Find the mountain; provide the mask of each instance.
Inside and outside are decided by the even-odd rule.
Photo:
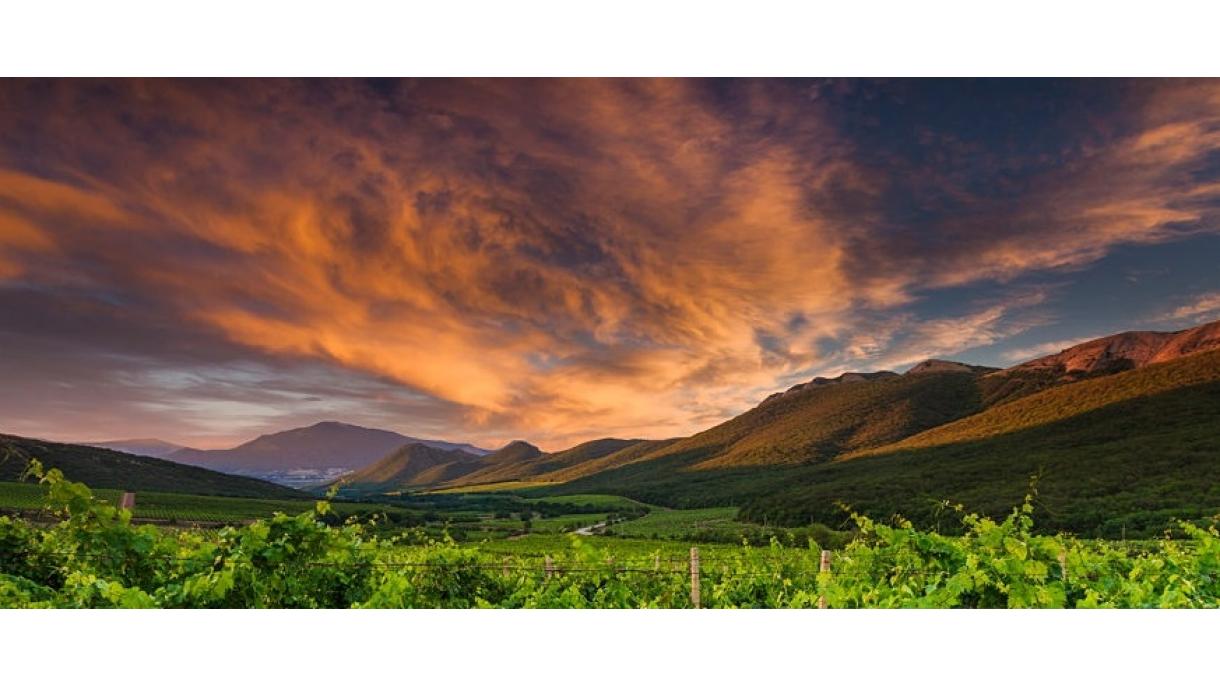
[[[929,359],[915,365],[904,373],[906,375],[947,372],[966,373],[974,373],[998,371],[994,368],[967,364],[953,361],[936,359]]]
[[[90,446],[109,449],[136,455],[163,458],[173,453],[184,449],[185,447],[157,439],[149,439],[134,439],[98,442],[86,444]]]
[[[473,473],[483,474],[483,478],[475,479],[472,483],[488,483],[516,479],[498,475],[501,470],[515,474],[528,472],[531,464],[547,457],[539,448],[524,441],[513,441],[498,450],[479,455],[456,450],[445,450],[417,443],[404,446],[391,452],[373,464],[341,479],[345,491],[375,492],[413,487],[466,484],[463,478]]]
[[[381,492],[409,487],[455,486],[512,481],[548,481],[552,473],[592,462],[640,443],[636,440],[607,438],[586,442],[572,448],[554,453],[547,453],[524,441],[514,441],[496,451],[482,455],[473,455],[460,451],[446,451],[415,444],[404,446],[390,453],[374,464],[341,478],[347,491]]]
[[[1032,476],[1037,476],[1036,522],[1047,531],[1066,530],[1097,537],[1157,536],[1177,519],[1201,519],[1220,511],[1220,349],[1054,387],[887,445],[848,453],[831,462],[769,479],[774,489],[751,500],[741,513],[750,520],[800,524],[816,521],[841,524],[846,518],[839,504],[880,519],[899,513],[926,526],[953,519],[937,512],[943,500],[962,503],[970,510],[1000,516],[1021,500]]]
[[[652,454],[680,440],[679,438],[657,440],[642,440],[605,455],[555,470],[546,474],[546,479],[556,482],[565,482],[612,469],[646,459]]]
[[[467,457],[413,448],[405,455],[392,455],[358,477],[375,489],[391,484],[426,487],[532,480],[552,494],[607,493],[674,507],[737,505],[743,518],[763,523],[843,525],[849,523],[843,507],[881,519],[898,514],[930,526],[953,526],[941,503],[948,500],[989,515],[1002,515],[1021,500],[1036,474],[1040,525],[1046,530],[1066,530],[1092,536],[1153,536],[1177,518],[1197,519],[1220,510],[1220,322],[1175,332],[1129,332],[1091,341],[1003,370],[946,360],[926,360],[899,374],[892,372],[849,372],[833,378],[818,377],[768,397],[747,412],[692,436],[665,440],[600,439],[550,454],[519,440],[487,455]]]
[[[573,488],[602,488],[601,474],[618,481],[623,475],[619,468],[633,466],[631,482],[651,482],[655,488],[665,489],[677,470],[797,464],[826,459],[847,449],[883,444],[980,409],[974,369],[965,374],[956,369],[903,376],[892,372],[848,373],[832,379],[818,378],[765,400],[753,410],[709,430],[688,438],[659,441],[608,438],[591,441],[551,454],[523,441],[514,441],[473,461],[463,460],[452,468],[420,473],[412,470],[409,479],[401,478],[395,483],[416,486],[459,486],[512,481],[552,482],[575,480]],[[379,475],[351,474],[344,480],[348,488],[367,490],[384,487],[386,479]],[[372,467],[394,463],[394,453]]]
[[[928,522],[940,500],[951,499],[986,513],[1001,514],[1021,499],[1032,475],[1041,473],[1040,499],[1054,501],[1055,514],[1044,514],[1045,525],[1099,536],[1165,527],[1173,516],[1191,517],[1220,510],[1220,413],[1218,323],[1181,331],[1120,334],[1075,346],[1061,353],[1000,371],[937,359],[918,364],[902,376],[882,373],[815,380],[772,396],[750,411],[697,435],[656,446],[640,445],[629,458],[610,457],[549,475],[562,483],[547,490],[554,493],[607,492],[674,507],[741,505],[743,517],[762,522],[804,524],[814,521],[841,524],[846,520],[839,502],[880,518],[899,513]]]
[[[475,455],[488,452],[470,445],[420,439],[388,431],[328,421],[305,427],[264,435],[233,448],[218,450],[183,449],[166,456],[173,461],[202,466],[222,471],[244,473],[264,473],[301,469],[324,470],[329,468],[358,469],[370,464],[394,450],[411,442],[445,450],[461,450]]]
[[[984,404],[989,406],[1018,399],[1058,385],[1144,367],[1150,364],[1170,361],[1192,354],[1220,348],[1220,322],[1213,322],[1189,329],[1171,332],[1141,331],[1124,332],[1078,344],[1055,354],[1045,356],[988,374],[980,381]]]
[[[764,399],[764,403],[770,402],[780,398],[792,395],[811,388],[831,385],[866,382],[886,378],[893,378],[899,375],[889,370],[871,373],[847,372],[833,378],[817,377],[808,382],[795,385],[784,391],[773,394]]]
[[[802,384],[778,396],[772,396],[744,414],[687,438],[661,443],[616,465],[607,459],[606,470],[585,474],[558,488],[564,492],[633,492],[639,497],[661,504],[680,506],[695,489],[716,500],[716,487],[707,483],[729,473],[748,479],[760,469],[824,461],[849,450],[882,445],[978,411],[981,406],[975,373],[964,374],[956,370],[903,375],[893,373],[859,374],[858,380]]]
[[[1079,344],[1057,353],[1026,362],[998,373],[1002,375],[1025,372],[1049,372],[1059,377],[1076,378],[1141,368],[1150,364],[1170,361],[1192,354],[1220,348],[1220,321],[1176,332],[1139,331],[1125,332]]]
[[[156,458],[141,456],[93,446],[56,443],[8,435],[0,435],[0,480],[9,481],[19,480],[31,457],[38,459],[46,469],[59,468],[68,479],[82,482],[91,487],[127,490],[284,499],[306,497],[303,492],[251,478],[226,474]]]
[[[492,466],[518,463],[537,459],[543,455],[541,449],[527,442],[518,440],[512,442],[497,450],[484,455],[481,461],[484,465]]]
[[[638,440],[608,438],[589,441],[556,453],[544,453],[528,443],[516,442],[481,459],[487,466],[455,480],[454,485],[527,480],[548,480],[548,475],[565,468],[587,463],[639,443]]]
[[[480,468],[479,456],[459,450],[446,450],[419,443],[410,443],[396,449],[378,461],[346,476],[341,480],[346,488],[380,492],[449,481]]]

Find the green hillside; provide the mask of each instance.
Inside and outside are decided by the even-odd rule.
[[[556,492],[608,492],[675,507],[742,504],[743,500],[774,489],[773,481],[796,467],[829,460],[845,451],[889,443],[977,411],[981,406],[976,373],[932,372],[854,383],[819,386],[770,400],[739,416],[699,434],[664,445],[638,457],[637,461],[585,475],[554,488]]]
[[[1220,380],[1220,351],[1213,351],[1114,375],[1090,379],[1052,388],[1024,398],[990,408],[975,415],[931,429],[883,448],[861,451],[857,455],[926,447],[971,441],[1054,423],[1117,403],[1165,393],[1192,386]]]
[[[526,480],[551,480],[547,475],[558,470],[581,465],[637,444],[638,440],[606,438],[586,442],[565,450],[553,453],[544,453],[524,443],[515,443],[481,459],[489,465],[452,481],[453,485],[463,485]],[[518,455],[508,460],[498,453],[514,450]]]
[[[728,422],[673,446],[669,451],[676,453],[715,447],[718,453],[700,463],[700,468],[715,468],[807,463],[831,458],[845,451],[885,444],[920,431],[976,412],[981,404],[976,374],[956,372],[914,374],[871,381],[814,388],[792,397],[784,397],[761,405]]]
[[[564,482],[573,480],[642,460],[646,459],[653,453],[669,446],[681,439],[651,440],[640,441],[606,455],[575,464],[549,473],[543,478],[535,480],[545,481]]]
[[[790,525],[815,521],[838,524],[846,519],[838,503],[878,518],[900,513],[922,524],[937,524],[937,502],[946,499],[994,516],[1012,507],[1026,492],[1031,475],[1038,475],[1039,524],[1045,528],[1105,537],[1156,535],[1175,518],[1195,519],[1220,513],[1220,352],[1208,352],[1113,375],[1055,387],[882,447],[858,452],[833,462],[787,474],[780,488],[743,506],[743,518]]]
[[[481,468],[478,456],[458,450],[448,450],[432,447],[419,443],[410,443],[394,450],[378,461],[343,477],[340,481],[343,485],[342,492],[379,492],[425,485],[453,479]]]
[[[225,474],[198,467],[96,447],[48,442],[0,434],[0,481],[14,481],[20,478],[32,456],[40,461],[46,469],[59,468],[68,479],[86,483],[89,487],[135,491],[152,491],[209,495],[291,499],[308,497],[303,492],[252,478]]]

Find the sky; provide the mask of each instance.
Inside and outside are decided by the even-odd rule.
[[[654,438],[688,435],[749,409],[768,394],[818,375],[908,367],[931,356],[1002,367],[1102,335],[1132,329],[1176,330],[1220,317],[1220,80],[440,80],[0,80],[0,432],[68,441],[154,437],[194,447],[227,447],[269,432],[331,419],[492,447],[520,438],[552,450],[604,436]]]

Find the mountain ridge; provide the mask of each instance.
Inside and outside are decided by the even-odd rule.
[[[364,427],[335,421],[322,421],[312,425],[266,434],[229,449],[200,450],[188,448],[171,453],[165,457],[173,461],[232,472],[268,472],[292,469],[319,469],[334,468],[359,469],[379,459],[400,446],[417,443],[444,450],[462,450],[476,455],[487,452],[472,445],[416,438],[388,430]]]
[[[184,446],[154,438],[137,438],[83,443],[89,446],[110,449],[142,456],[162,458],[180,450],[187,449]]]
[[[400,447],[373,463],[339,479],[338,483],[347,487],[370,488],[402,488],[452,479],[479,468],[478,456],[458,450],[446,450],[419,443],[410,443]]]
[[[846,372],[832,378],[818,377],[773,394],[746,412],[691,436],[655,441],[593,440],[561,452],[546,453],[523,441],[513,441],[485,458],[486,465],[432,486],[461,486],[514,481],[557,483],[568,492],[608,487],[619,477],[641,484],[654,477],[666,483],[677,475],[729,470],[791,467],[875,453],[945,427],[1057,387],[1199,353],[1220,346],[1220,321],[1176,332],[1127,332],[1085,342],[1061,352],[1002,369],[934,358],[917,363],[901,374],[892,371]],[[1055,368],[1057,357],[1098,350],[1109,351],[1092,357],[1109,361],[1069,375],[1047,374],[1035,370]],[[1141,345],[1114,345],[1132,339]],[[564,459],[564,454],[580,455],[579,459]],[[593,454],[588,446],[602,447]],[[1027,402],[1016,408],[1037,406]]]
[[[1120,371],[1126,368],[1138,368],[1151,364],[1169,361],[1188,355],[1220,348],[1220,320],[1177,331],[1127,331],[1076,344],[1056,353],[1037,358],[997,372],[998,375],[1020,371],[1046,370],[1066,376],[1079,376],[1112,370]]]
[[[1220,490],[1206,486],[1220,477],[1220,321],[1174,332],[1125,332],[1095,339],[1002,370],[948,360],[927,359],[904,372],[845,372],[834,378],[817,377],[766,398],[752,409],[690,436],[659,440],[603,438],[550,453],[520,439],[479,455],[440,441],[413,441],[401,434],[330,422],[255,438],[257,457],[281,455],[311,428],[353,430],[374,438],[369,448],[390,447],[351,474],[343,486],[358,494],[525,482],[549,494],[607,493],[672,507],[736,505],[750,521],[842,524],[838,501],[875,516],[898,513],[928,521],[930,502],[955,498],[988,513],[1000,512],[1027,487],[1030,474],[1042,474],[1041,484],[1057,511],[1048,521],[1069,530],[1109,536],[1116,525],[1146,531],[1169,516],[1192,516],[1220,503]],[[1165,511],[1143,514],[1130,500],[1172,485],[1181,495],[1159,497]],[[322,442],[320,454],[335,449]]]

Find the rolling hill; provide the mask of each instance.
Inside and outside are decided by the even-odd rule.
[[[622,450],[640,442],[636,440],[606,438],[583,443],[568,449],[554,453],[544,453],[529,444],[521,444],[517,449],[521,454],[517,456],[497,456],[500,452],[508,450],[515,444],[484,457],[481,461],[490,465],[452,481],[453,485],[465,485],[506,481],[549,480],[549,476],[558,470],[583,464]]]
[[[777,469],[824,461],[850,450],[883,445],[980,410],[981,404],[977,381],[981,371],[957,368],[945,370],[923,370],[903,375],[885,374],[849,382],[805,384],[767,400],[738,417],[687,438],[656,445],[628,461],[606,462],[604,471],[567,473],[577,478],[555,488],[559,493],[587,492],[632,493],[644,501],[673,506],[718,505],[739,504],[744,491],[768,490],[767,477]]]
[[[418,443],[412,443],[400,447],[376,462],[345,476],[340,480],[346,491],[361,491],[382,492],[449,481],[480,468],[479,456],[457,450],[446,450]]]
[[[548,474],[566,468],[582,465],[641,442],[619,439],[601,439],[588,442],[557,453],[546,453],[525,441],[514,441],[500,449],[484,455],[474,455],[461,451],[447,451],[428,447],[421,444],[410,444],[395,450],[377,462],[342,478],[344,492],[374,492],[442,485],[448,487],[513,481],[546,480]]]
[[[545,474],[545,479],[554,482],[565,482],[618,467],[645,459],[651,454],[680,440],[675,438],[659,440],[641,440],[599,457],[593,457],[585,461],[570,465]]]
[[[1220,354],[1217,350],[1053,388],[887,445],[850,453],[829,463],[787,474],[778,489],[752,500],[741,512],[748,519],[777,523],[844,522],[840,503],[877,518],[899,513],[922,524],[937,524],[939,500],[958,501],[971,510],[999,516],[1025,494],[1031,476],[1038,475],[1038,523],[1046,530],[1064,530],[1105,537],[1156,535],[1175,518],[1196,519],[1220,513]]]
[[[14,481],[20,478],[31,457],[39,460],[47,469],[58,468],[71,480],[83,482],[91,487],[138,491],[269,498],[300,498],[308,496],[300,491],[251,478],[227,474],[155,458],[90,446],[56,443],[0,434],[0,480]]]
[[[747,413],[694,436],[654,447],[642,444],[630,459],[606,458],[577,470],[556,471],[551,478],[567,481],[549,490],[558,493],[605,492],[676,507],[739,505],[745,518],[765,523],[845,523],[844,504],[876,517],[900,513],[926,523],[937,514],[937,503],[948,498],[989,514],[1001,514],[1022,498],[1032,476],[1041,473],[1040,502],[1050,509],[1040,518],[1044,526],[1103,536],[1156,533],[1174,517],[1197,517],[1220,511],[1220,325],[1214,323],[1179,332],[1136,332],[1102,338],[1002,371],[936,360],[915,366],[905,374],[848,375],[846,379],[818,379],[772,396]]]

